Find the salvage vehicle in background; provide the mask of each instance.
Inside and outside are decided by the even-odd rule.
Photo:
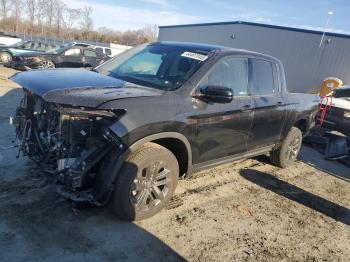
[[[13,60],[13,56],[18,56],[22,54],[35,51],[44,53],[47,52],[51,52],[59,48],[59,46],[51,43],[38,42],[32,41],[25,41],[9,46],[1,46],[0,49],[0,63],[5,63],[9,62]]]
[[[48,53],[32,52],[24,53],[13,57],[13,61],[9,62],[4,66],[20,70],[36,69],[55,68],[78,68],[82,67],[87,68],[92,68],[97,66],[101,64],[110,58],[92,48],[79,45],[67,45]]]
[[[0,32],[0,46],[6,46],[13,45],[22,41],[22,39],[14,36],[12,35],[7,34],[1,31]]]
[[[334,89],[331,93],[327,95],[330,106],[325,115],[325,118],[323,122],[323,126],[327,129],[334,130],[342,133],[347,136],[350,136],[350,86],[345,86],[337,89]],[[321,102],[324,104],[328,102],[325,98]]]
[[[293,164],[297,157],[302,143],[302,135],[313,126],[318,108],[319,99],[316,95],[287,93],[282,62],[277,59],[263,54],[217,46],[171,42],[160,42],[138,46],[116,57],[91,71],[77,69],[35,70],[16,74],[11,79],[23,87],[24,97],[12,121],[15,125],[17,135],[21,141],[19,151],[41,165],[45,163],[50,166],[59,183],[58,190],[64,196],[76,201],[86,201],[102,206],[111,200],[111,207],[118,217],[125,220],[141,220],[152,216],[161,210],[170,199],[176,187],[179,177],[189,177],[192,172],[230,161],[270,153],[271,160],[276,166],[285,167]]]

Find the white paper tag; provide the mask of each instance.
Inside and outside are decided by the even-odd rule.
[[[185,52],[180,56],[193,59],[201,61],[205,61],[208,57],[208,56],[197,53],[189,52]]]

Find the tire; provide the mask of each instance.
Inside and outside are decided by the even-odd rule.
[[[41,62],[40,63],[39,68],[42,69],[48,69],[55,68],[55,64],[50,60],[45,60]]]
[[[175,190],[178,181],[179,173],[179,167],[176,157],[167,149],[155,143],[146,143],[130,155],[121,168],[116,181],[114,191],[112,196],[111,205],[112,211],[122,220],[130,221],[146,219],[158,213],[167,203]]]
[[[0,62],[2,63],[6,63],[11,62],[13,58],[11,54],[8,52],[0,52]]]
[[[284,168],[294,164],[295,161],[300,151],[302,142],[302,134],[301,130],[293,126],[283,141],[281,145],[278,149],[272,151],[270,155],[270,159],[273,164],[280,167]]]

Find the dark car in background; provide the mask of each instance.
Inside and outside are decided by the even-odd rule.
[[[109,59],[109,57],[103,54],[88,46],[76,45],[67,45],[69,46],[64,46],[52,52],[47,53],[33,52],[26,53],[14,56],[12,61],[6,64],[4,66],[20,70],[36,69],[55,68],[92,68],[97,66],[101,64]]]
[[[0,49],[0,63],[7,63],[12,61],[14,56],[17,56],[34,51],[43,53],[48,52],[52,52],[60,47],[61,46],[51,43],[47,43],[35,41],[24,41],[8,46],[1,46]]]

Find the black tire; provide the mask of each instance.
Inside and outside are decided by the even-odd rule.
[[[6,63],[11,62],[13,58],[11,54],[8,52],[3,52],[5,51],[1,52],[0,53],[0,63]]]
[[[292,127],[292,128],[289,132],[279,148],[271,152],[270,157],[272,163],[277,166],[284,168],[293,164],[294,164],[295,161],[300,151],[301,146],[302,142],[302,134],[301,130],[295,127]]]
[[[167,149],[155,143],[146,143],[130,155],[123,165],[116,180],[114,192],[112,196],[111,207],[113,211],[120,219],[128,221],[141,220],[151,217],[160,211],[167,203],[175,190],[178,181],[179,173],[179,167],[176,157]]]
[[[40,65],[39,68],[42,69],[50,69],[55,68],[55,64],[50,60],[45,60],[41,62],[40,61]]]

